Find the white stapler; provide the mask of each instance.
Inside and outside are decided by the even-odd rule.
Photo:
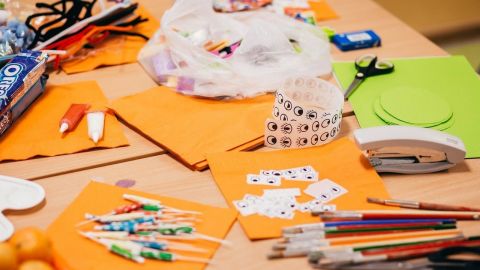
[[[367,156],[372,166],[379,172],[388,172],[408,174],[428,173],[449,169],[464,159],[466,152],[464,144],[459,138],[443,132],[431,129],[406,126],[381,126],[369,128],[358,129],[353,132],[355,140],[360,149],[367,151]]]

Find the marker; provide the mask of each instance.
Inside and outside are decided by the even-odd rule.
[[[96,145],[103,136],[104,125],[105,117],[105,112],[101,111],[93,111],[95,112],[90,112],[87,114],[88,134],[89,137]]]
[[[63,116],[60,121],[59,126],[60,126],[59,131],[60,133],[64,134],[65,132],[74,130],[83,117],[86,111],[89,109],[90,105],[86,104],[72,104],[67,111]]]

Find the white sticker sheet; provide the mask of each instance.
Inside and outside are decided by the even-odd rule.
[[[288,78],[282,88],[277,90],[272,114],[274,118],[268,118],[265,123],[265,146],[275,148],[301,148],[315,146],[325,144],[331,141],[339,134],[341,123],[344,98],[340,90],[332,84],[326,81],[316,78]]]
[[[253,185],[280,186],[282,179],[293,181],[304,181],[315,182],[319,180],[319,175],[317,171],[313,167],[308,165],[308,166],[299,167],[286,169],[282,170],[260,170],[260,174],[247,174],[246,179],[247,183]]]
[[[315,198],[323,203],[326,203],[339,197],[347,193],[348,192],[345,188],[329,179],[326,179],[310,184],[303,192]]]
[[[243,199],[233,201],[233,204],[242,216],[249,216],[255,214],[272,218],[289,219],[293,219],[295,215],[295,211],[306,212],[310,212],[313,210],[318,210],[320,206],[323,209],[335,209],[335,205],[324,205],[320,200],[314,199],[310,201],[302,203],[297,202],[296,196],[300,195],[300,190],[295,188],[290,189],[280,189],[264,190],[264,194],[260,196],[249,194],[244,195]]]

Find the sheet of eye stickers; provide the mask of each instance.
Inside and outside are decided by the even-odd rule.
[[[243,198],[244,199],[233,201],[233,204],[242,216],[248,216],[256,214],[261,216],[265,216],[270,218],[291,219],[295,218],[295,210],[304,213],[314,210],[322,209],[325,211],[335,211],[336,209],[335,205],[330,205],[324,204],[321,200],[315,199],[302,203],[297,201],[296,198],[301,193],[299,189],[291,188],[289,189],[282,189],[264,190],[264,194],[261,196],[250,194],[245,194]]]
[[[315,146],[325,144],[333,140],[338,134],[340,130],[344,98],[340,90],[335,86],[323,80],[316,78],[299,78],[293,79],[291,78],[286,80],[284,87],[277,90],[276,97],[273,108],[273,118],[268,118],[265,123],[265,145],[274,148],[299,148]]]
[[[343,195],[348,192],[345,188],[329,179],[324,179],[324,180],[310,184],[303,192],[325,203]]]
[[[326,205],[326,203],[346,193],[346,189],[329,179],[318,182],[318,173],[311,165],[281,170],[260,170],[260,174],[247,174],[246,179],[247,184],[254,185],[274,186],[279,187],[282,183],[282,179],[289,181],[304,181],[313,182],[303,191],[316,199],[301,203],[296,201],[296,197],[300,196],[301,192],[299,188],[288,188],[264,189],[262,196],[248,194],[244,195],[243,199],[233,201],[233,203],[242,216],[249,216],[255,214],[272,218],[293,219],[295,215],[295,211],[306,212],[322,209],[326,211],[332,211],[337,208],[333,205]]]
[[[261,185],[280,186],[282,179],[294,181],[318,181],[318,172],[314,170],[312,166],[305,166],[301,167],[293,168],[282,170],[260,170],[260,174],[247,174],[246,180],[248,184]]]

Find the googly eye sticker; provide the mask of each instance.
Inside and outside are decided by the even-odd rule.
[[[291,124],[286,123],[282,125],[281,128],[282,133],[287,134],[291,134],[293,129]]]
[[[297,116],[302,116],[304,111],[304,109],[302,107],[298,106],[297,105],[294,109],[294,114]]]
[[[272,171],[270,170],[261,170],[260,173],[261,175],[266,176],[271,176],[272,175]]]
[[[276,131],[278,128],[277,124],[274,122],[268,122],[267,125],[268,130],[272,131]]]
[[[322,128],[327,128],[330,124],[330,119],[324,119],[321,124]]]
[[[308,139],[306,138],[298,138],[296,141],[296,145],[300,147],[303,146],[304,146],[308,143]]]
[[[280,141],[280,145],[284,148],[287,148],[291,146],[292,142],[290,138],[288,137],[282,137]]]
[[[274,107],[273,110],[273,115],[276,117],[278,117],[280,114],[279,108],[278,107]]]
[[[291,102],[287,100],[287,101],[284,102],[284,108],[288,111],[292,109],[292,104]]]
[[[277,141],[276,137],[272,136],[268,136],[266,139],[266,142],[270,145],[274,145],[278,142]]]
[[[297,131],[300,133],[307,132],[309,130],[309,126],[306,124],[299,124],[297,127]]]

